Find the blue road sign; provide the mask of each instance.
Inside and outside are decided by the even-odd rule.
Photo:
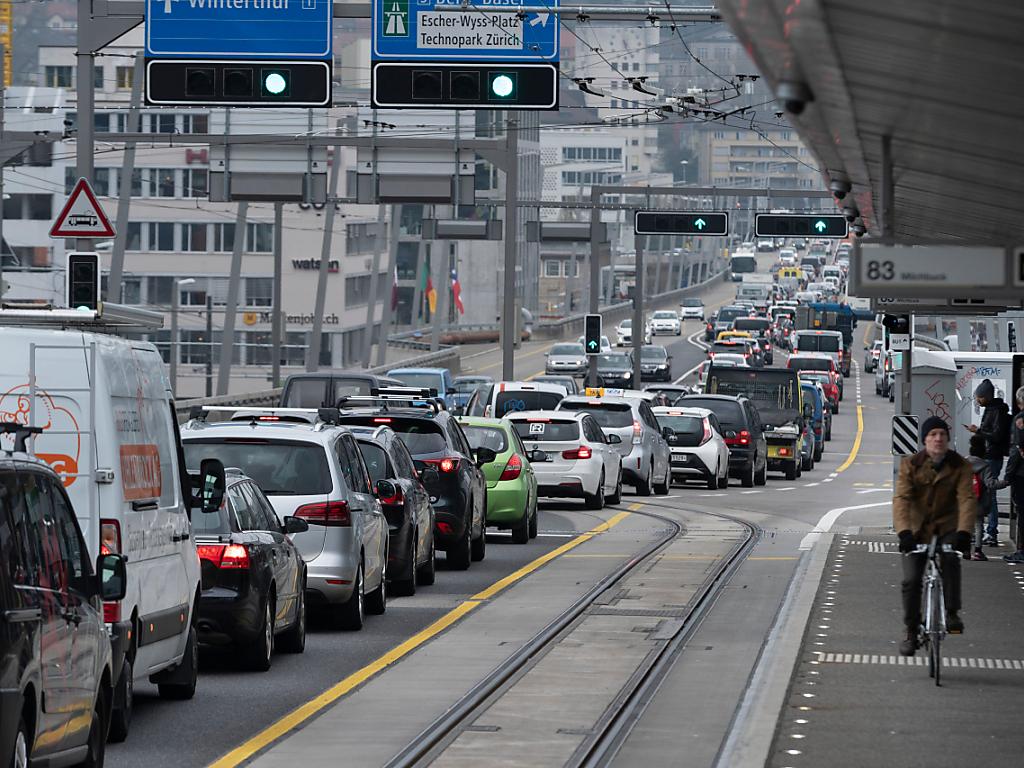
[[[145,19],[145,56],[165,58],[245,58],[331,60],[333,8],[332,0],[147,0]]]
[[[373,0],[373,39],[372,60],[377,61],[398,60],[407,61],[426,60],[559,62],[559,21],[556,13],[530,11],[521,18],[515,13],[493,11],[496,6],[515,7],[521,5],[520,0],[470,0],[470,9],[463,11],[444,11],[440,6],[459,7],[463,0]],[[539,0],[539,6],[558,7],[558,0]]]

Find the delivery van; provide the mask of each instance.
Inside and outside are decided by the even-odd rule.
[[[102,553],[117,553],[127,557],[127,588],[123,600],[104,603],[104,620],[111,638],[116,679],[111,739],[124,739],[130,724],[134,683],[151,680],[165,699],[190,699],[195,691],[197,673],[196,602],[199,595],[200,567],[189,518],[200,497],[192,490],[200,484],[186,473],[170,387],[160,354],[152,343],[128,340],[112,333],[151,330],[163,322],[160,314],[125,307],[119,318],[116,306],[107,304],[100,312],[62,309],[2,309],[0,313],[0,420],[43,428],[29,443],[29,451],[56,470],[71,500],[92,560]],[[223,491],[223,467],[215,462],[205,464],[207,507],[218,508]],[[13,449],[12,435],[2,435],[0,449]]]

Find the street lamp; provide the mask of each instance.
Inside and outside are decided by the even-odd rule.
[[[195,284],[196,280],[192,278],[185,278],[174,281],[174,287],[172,292],[170,342],[170,380],[172,396],[176,396],[179,337],[178,328],[178,313],[180,297],[180,290],[182,286]]]
[[[688,182],[687,174],[689,162],[688,160],[681,160],[680,164],[682,167],[682,174],[683,180],[682,180],[684,187]]]

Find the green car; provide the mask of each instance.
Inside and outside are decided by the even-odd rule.
[[[459,417],[459,422],[474,451],[481,447],[491,448],[497,455],[495,461],[481,465],[487,484],[487,498],[486,520],[488,525],[511,530],[513,543],[524,544],[537,535],[537,483],[526,449],[512,425],[506,420],[475,417]]]

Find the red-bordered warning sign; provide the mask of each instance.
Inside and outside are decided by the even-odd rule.
[[[80,178],[68,198],[63,208],[54,221],[49,233],[51,238],[109,238],[114,236],[115,231],[97,199],[88,181],[84,178]]]

